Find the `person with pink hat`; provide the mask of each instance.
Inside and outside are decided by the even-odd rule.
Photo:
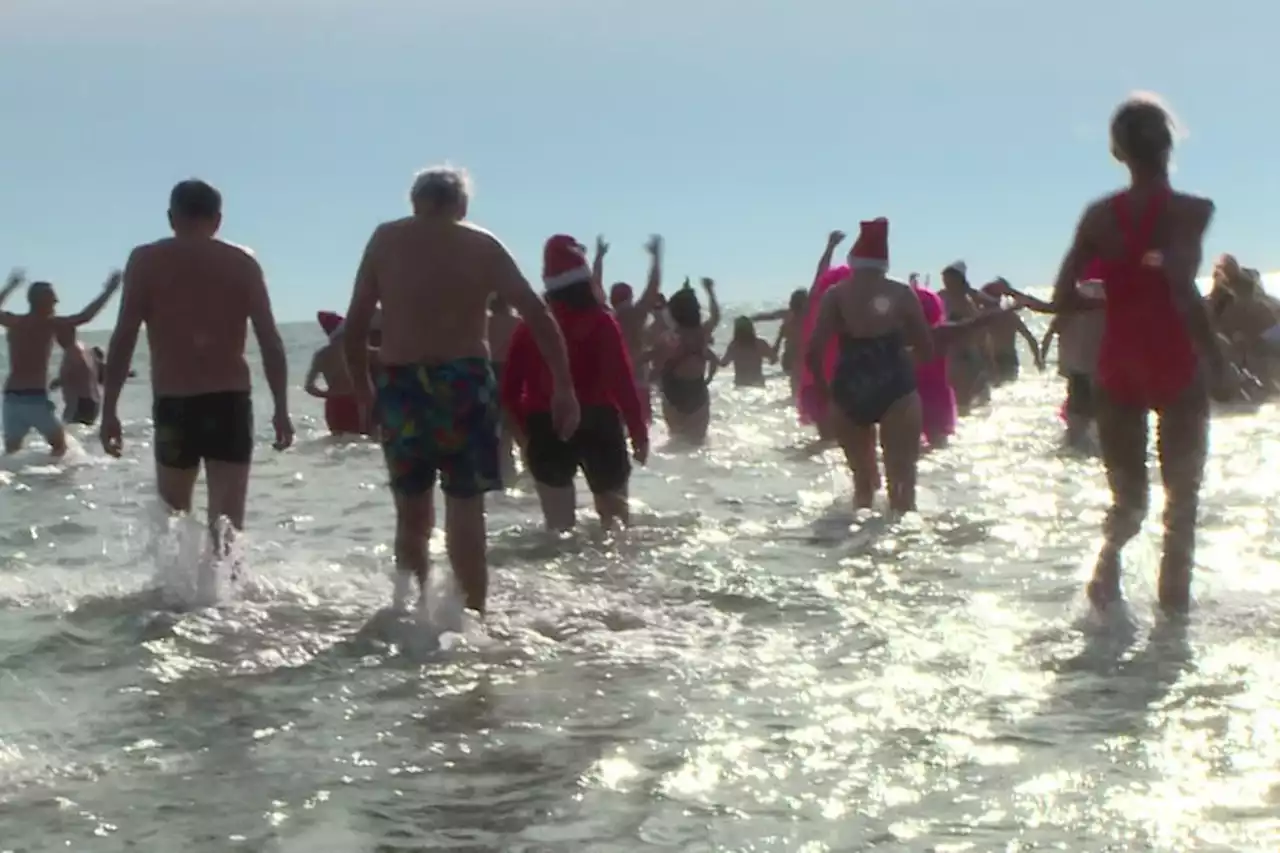
[[[882,445],[890,509],[899,513],[916,509],[916,473],[922,427],[921,399],[917,389],[915,363],[933,358],[934,341],[920,303],[910,286],[886,277],[889,266],[888,219],[882,218],[861,222],[859,235],[848,256],[849,274],[822,296],[817,322],[805,356],[819,396],[831,401],[830,418],[833,435],[842,447],[853,474],[855,507],[871,507],[878,479],[876,457],[877,427]],[[835,372],[828,384],[824,364],[829,341],[838,340],[839,354]]]
[[[629,484],[632,457],[642,465],[647,459],[649,444],[647,428],[626,344],[617,318],[599,300],[583,246],[569,235],[555,235],[545,243],[543,276],[547,302],[566,339],[574,391],[581,407],[580,425],[566,437],[556,432],[551,413],[553,377],[528,325],[521,323],[513,332],[500,390],[502,403],[525,438],[526,464],[536,483],[547,528],[562,533],[575,527],[576,473],[582,469],[603,528],[629,524]]]

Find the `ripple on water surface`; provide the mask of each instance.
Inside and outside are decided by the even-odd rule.
[[[110,464],[90,450],[58,467],[33,450],[0,469],[0,708],[0,850],[178,850],[723,851],[1280,850],[1280,690],[1276,680],[1276,478],[1270,411],[1215,420],[1194,617],[1186,624],[1156,620],[1151,607],[1157,535],[1147,532],[1129,554],[1129,610],[1104,622],[1085,612],[1079,595],[1106,497],[1097,461],[1058,449],[1057,380],[1031,375],[963,425],[953,447],[923,461],[923,515],[901,523],[853,517],[835,455],[803,460],[780,379],[764,391],[717,386],[711,446],[695,453],[664,448],[636,478],[638,528],[616,542],[590,531],[561,542],[537,530],[536,500],[527,484],[490,502],[494,601],[486,629],[464,621],[442,635],[380,612],[389,596],[391,521],[376,447],[320,439],[306,419],[299,448],[282,456],[261,452],[252,494],[251,577],[235,589],[198,590],[192,572],[200,547],[199,525],[162,525],[153,516],[143,395],[134,393],[127,459]],[[220,596],[219,607],[174,610],[172,597]]]

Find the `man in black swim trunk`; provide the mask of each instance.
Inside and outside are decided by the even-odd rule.
[[[209,519],[216,549],[225,554],[228,533],[243,528],[254,437],[250,374],[245,357],[246,327],[253,325],[274,405],[273,424],[277,451],[289,447],[294,437],[287,404],[288,373],[284,346],[275,321],[261,266],[250,251],[215,238],[221,223],[221,194],[202,180],[181,181],[171,193],[169,219],[175,235],[133,249],[124,273],[124,292],[119,317],[108,349],[101,432],[103,447],[112,456],[121,456],[122,440],[118,404],[142,323],[146,324],[151,353],[154,435],[157,487],[161,499],[175,512],[189,512],[202,462],[206,473]]]

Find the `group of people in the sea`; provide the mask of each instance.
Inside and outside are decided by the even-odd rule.
[[[446,552],[469,608],[483,614],[487,593],[484,496],[511,483],[520,457],[537,490],[548,528],[563,532],[575,526],[576,474],[581,471],[604,527],[626,526],[631,468],[648,460],[654,395],[671,438],[697,446],[706,439],[712,415],[709,386],[718,368],[731,368],[740,387],[764,384],[764,363],[781,362],[801,421],[817,431],[811,450],[839,446],[853,475],[855,506],[870,507],[883,484],[892,512],[914,511],[919,455],[946,445],[960,417],[990,402],[992,388],[1019,378],[1018,338],[1025,341],[1040,369],[1055,338],[1067,396],[1062,411],[1068,442],[1082,445],[1094,431],[1113,497],[1088,597],[1101,609],[1121,596],[1121,549],[1137,533],[1147,508],[1148,414],[1156,412],[1166,505],[1159,599],[1177,611],[1189,605],[1198,499],[1206,453],[1210,400],[1262,399],[1277,388],[1272,362],[1280,343],[1280,304],[1264,292],[1257,274],[1225,256],[1215,268],[1211,293],[1202,298],[1195,281],[1214,204],[1172,188],[1167,172],[1175,135],[1170,113],[1153,99],[1125,101],[1111,118],[1111,154],[1129,170],[1130,185],[1086,207],[1047,302],[1020,291],[1001,278],[974,288],[963,260],[946,266],[938,292],[913,274],[905,282],[890,276],[890,225],[883,217],[862,222],[843,265],[831,263],[846,234],[830,233],[809,287],[795,291],[785,309],[736,318],[723,352],[712,346],[721,315],[714,281],[701,279],[702,298],[688,279],[668,296],[663,293],[663,240],[655,236],[645,244],[650,273],[640,293],[624,282],[604,287],[609,243],[597,239],[593,251],[569,234],[545,242],[540,295],[498,237],[467,219],[471,193],[466,173],[442,166],[418,173],[409,192],[411,215],[377,225],[363,250],[346,316],[322,311],[317,319],[328,340],[314,355],[304,389],[324,401],[325,420],[333,433],[379,436],[388,470],[396,517],[394,606],[404,608],[425,590],[437,481],[445,497]],[[123,451],[118,405],[142,325],[150,341],[157,493],[172,511],[189,512],[200,465],[206,472],[210,529],[219,554],[242,527],[255,437],[245,334],[254,328],[271,394],[276,450],[293,443],[286,358],[261,267],[251,251],[218,239],[223,198],[209,183],[189,179],[172,188],[168,214],[172,235],[135,248],[98,297],[74,316],[60,316],[51,284],[30,284],[28,314],[0,313],[11,356],[3,407],[6,451],[15,452],[33,429],[62,454],[66,438],[49,396],[48,368],[54,342],[66,353],[58,381],[68,399],[66,422],[91,423],[100,416],[101,445],[114,457]],[[75,331],[98,314],[120,288],[120,313],[105,356],[80,345]],[[1037,340],[1019,314],[1026,310],[1053,315],[1044,341]],[[757,322],[780,323],[772,343],[758,335]],[[22,285],[14,275],[0,301]]]

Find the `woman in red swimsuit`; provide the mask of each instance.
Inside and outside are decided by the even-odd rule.
[[[1130,187],[1094,202],[1085,211],[1055,283],[1053,309],[1061,313],[1101,307],[1106,315],[1097,371],[1097,426],[1112,499],[1104,525],[1104,541],[1087,594],[1098,609],[1120,598],[1121,550],[1139,531],[1148,506],[1147,444],[1149,411],[1157,414],[1157,448],[1166,495],[1163,550],[1158,588],[1161,606],[1179,612],[1189,607],[1198,499],[1207,450],[1210,387],[1226,382],[1226,366],[1194,280],[1202,260],[1204,235],[1215,211],[1212,200],[1175,191],[1169,186],[1168,165],[1174,142],[1173,122],[1167,110],[1150,98],[1131,98],[1117,109],[1111,123],[1112,155],[1130,170]],[[1081,295],[1075,286],[1092,260],[1098,263],[1106,294],[1100,304]]]

